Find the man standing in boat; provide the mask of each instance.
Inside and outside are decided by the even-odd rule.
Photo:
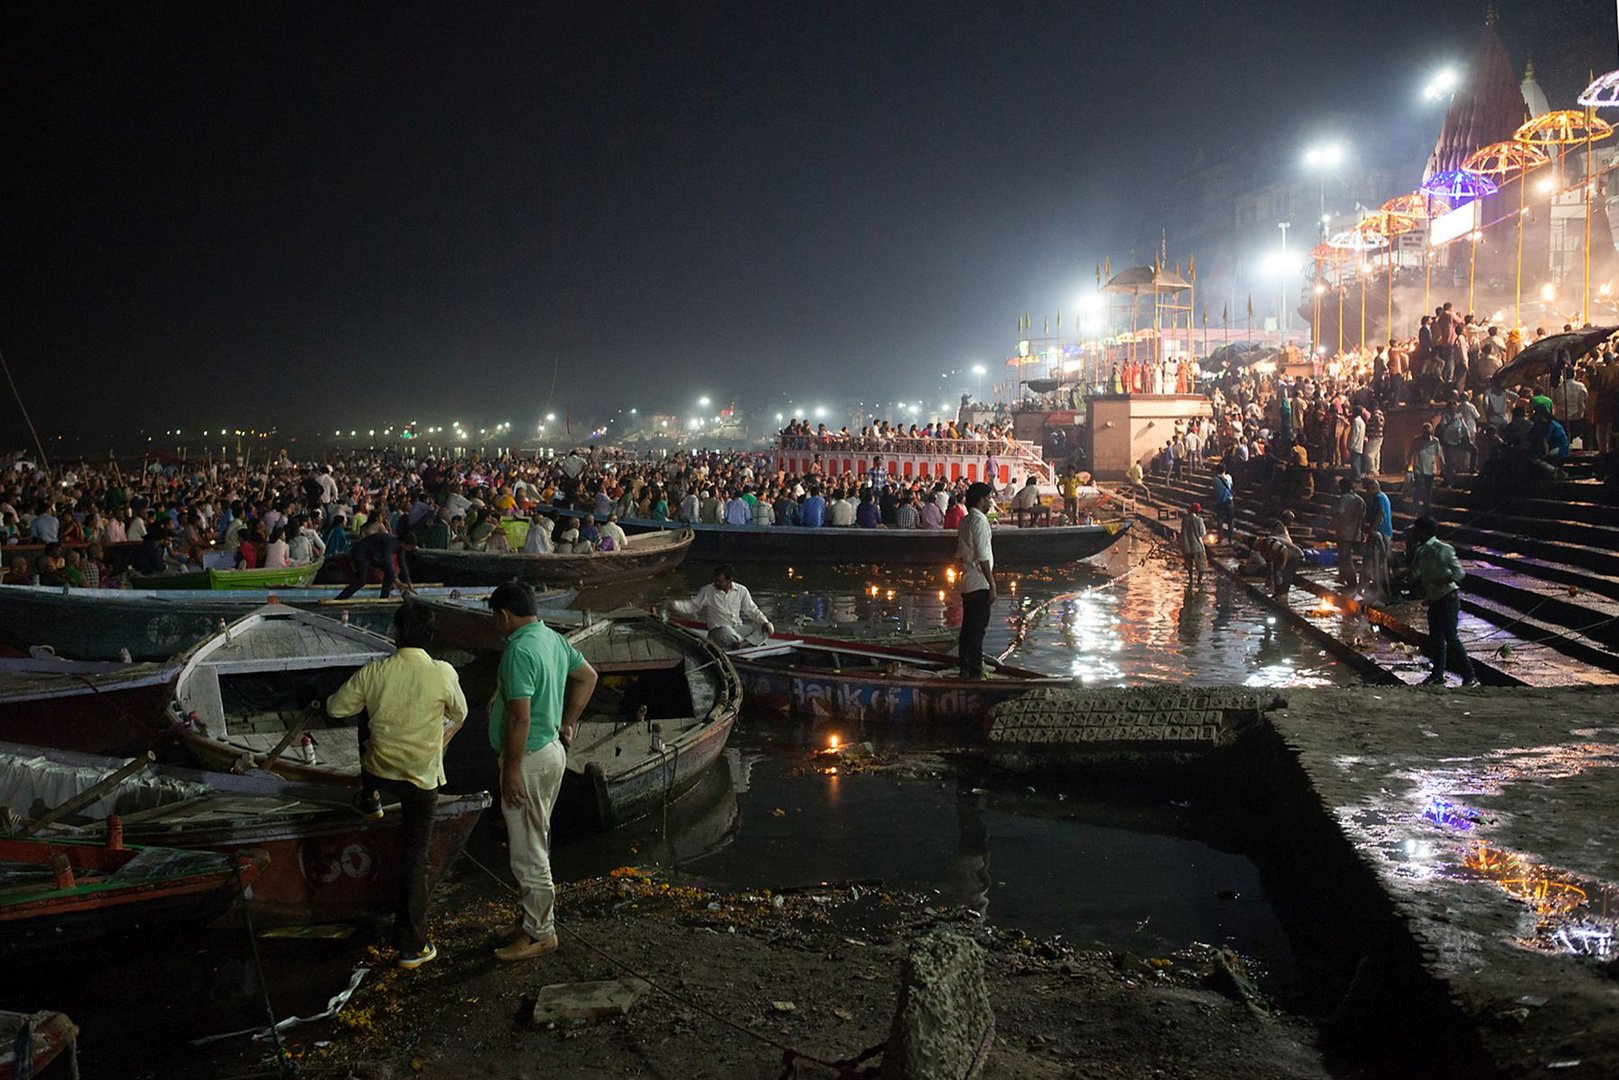
[[[702,618],[706,624],[709,639],[722,648],[729,649],[742,644],[749,626],[759,624],[767,635],[774,633],[774,626],[757,606],[747,588],[733,580],[733,568],[729,563],[716,566],[712,583],[705,585],[689,600],[672,600],[668,607],[678,614],[693,618]]]
[[[453,733],[467,718],[467,705],[454,667],[431,657],[425,650],[433,635],[432,611],[407,599],[394,613],[395,654],[362,667],[326,701],[325,712],[334,719],[366,714],[362,740],[362,787],[368,798],[377,792],[399,802],[403,812],[399,893],[393,936],[401,968],[414,969],[437,957],[437,949],[427,938],[428,858],[438,789],[444,783],[443,756],[447,719]]]
[[[350,548],[350,583],[337,595],[338,600],[348,599],[365,587],[373,567],[382,574],[380,598],[389,598],[396,583],[406,595],[415,592],[409,574],[408,549],[415,547],[414,535],[408,533],[403,541],[390,534],[380,516],[368,522],[363,537]]]
[[[958,648],[958,659],[961,675],[965,678],[982,678],[984,674],[983,643],[996,593],[993,575],[993,556],[991,544],[991,529],[987,514],[993,504],[993,489],[988,483],[976,482],[969,486],[965,498],[967,513],[958,526],[958,557],[962,570],[957,584],[964,604]]]
[[[576,723],[588,704],[597,682],[597,672],[564,637],[537,620],[536,596],[525,583],[514,581],[498,586],[488,599],[497,631],[507,642],[499,665],[496,689],[488,707],[490,743],[499,756],[501,806],[507,829],[512,874],[520,890],[521,914],[510,943],[494,951],[498,960],[515,961],[537,958],[557,949],[554,916],[556,895],[549,858],[552,813],[560,788]]]

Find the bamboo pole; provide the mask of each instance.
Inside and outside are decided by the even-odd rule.
[[[34,835],[50,825],[97,801],[137,772],[142,771],[156,759],[153,751],[146,751],[82,792],[29,823],[23,830],[24,837]]]
[[[1591,155],[1592,129],[1594,118],[1594,108],[1587,107],[1586,140],[1584,163],[1584,215],[1583,280],[1582,325],[1590,325],[1590,260],[1593,172]]]

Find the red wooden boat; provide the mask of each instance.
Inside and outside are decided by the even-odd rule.
[[[262,851],[228,856],[210,852],[151,847],[110,846],[95,842],[0,836],[0,956],[111,934],[135,932],[162,923],[204,924],[220,914],[258,874],[268,860]]]
[[[132,755],[151,747],[169,726],[165,708],[182,667],[177,663],[131,663],[68,660],[51,657],[0,658],[0,739],[94,753]]]
[[[227,853],[265,851],[271,860],[258,874],[249,897],[256,923],[301,923],[338,921],[395,910],[403,814],[397,803],[386,806],[381,821],[361,816],[352,808],[350,788],[290,781],[262,772],[240,775],[155,764],[127,780],[69,822],[68,834],[99,831],[107,815],[118,814],[129,842]],[[25,817],[82,792],[124,764],[118,759],[0,743],[0,804]],[[439,797],[427,863],[430,889],[459,855],[479,816],[492,802],[488,792]]]

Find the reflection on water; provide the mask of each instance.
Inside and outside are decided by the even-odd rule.
[[[1353,827],[1374,836],[1400,876],[1418,882],[1430,879],[1463,880],[1489,884],[1526,907],[1516,942],[1522,947],[1541,951],[1606,959],[1619,954],[1619,886],[1545,863],[1482,837],[1495,822],[1468,802],[1495,796],[1514,783],[1539,784],[1576,777],[1593,769],[1619,767],[1619,744],[1597,741],[1597,736],[1614,732],[1595,729],[1577,733],[1590,742],[1498,749],[1482,755],[1447,759],[1436,766],[1399,773],[1409,790],[1384,804],[1357,808],[1347,816]],[[1339,762],[1349,768],[1354,759]]]
[[[1197,685],[1310,686],[1358,683],[1357,674],[1297,634],[1221,574],[1207,574],[1202,590],[1187,590],[1182,566],[1144,536],[1124,540],[1096,558],[1070,566],[998,574],[1001,586],[986,639],[986,652],[992,656],[1015,645],[1006,662],[1054,674],[1072,675],[1091,685],[1137,685],[1163,681]],[[952,631],[960,623],[960,603],[945,568],[852,566],[839,567],[738,564],[736,574],[781,631],[809,622],[926,632]],[[672,576],[584,593],[576,605],[602,611],[623,604],[647,605],[694,592],[709,577],[711,565],[694,560]]]
[[[941,905],[967,907],[996,925],[1149,955],[1184,947],[1192,941],[1230,945],[1259,960],[1274,979],[1293,971],[1286,941],[1251,862],[1186,837],[1179,810],[1163,802],[1132,804],[1096,800],[1080,788],[1043,784],[1039,790],[969,775],[914,779],[836,771],[802,754],[746,745],[727,749],[725,765],[713,772],[714,789],[695,803],[683,798],[671,809],[668,827],[656,817],[557,848],[553,862],[563,880],[602,874],[627,863],[662,866],[684,880],[725,890],[791,889],[822,882],[881,882],[888,888],[936,893]]]

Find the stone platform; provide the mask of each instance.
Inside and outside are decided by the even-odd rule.
[[[1619,801],[1619,695],[1602,689],[1483,688],[1474,690],[1369,687],[1287,690],[1285,706],[1267,717],[1306,775],[1310,791],[1388,899],[1418,951],[1422,968],[1442,986],[1477,1041],[1485,1065],[1508,1075],[1619,1077]],[[1360,988],[1369,996],[1388,991],[1375,985]]]

